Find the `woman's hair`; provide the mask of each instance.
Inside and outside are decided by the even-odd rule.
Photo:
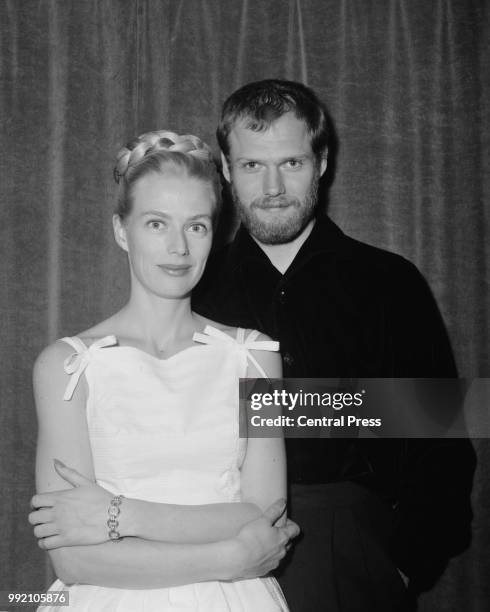
[[[182,175],[209,183],[213,190],[215,197],[215,208],[213,212],[213,219],[217,218],[221,205],[221,184],[211,150],[204,142],[194,135],[181,135],[164,130],[142,134],[122,148],[117,155],[114,175],[115,181],[121,186],[115,213],[123,220],[131,212],[133,187],[140,178],[152,173],[157,174],[177,176]]]
[[[325,156],[327,151],[331,134],[331,121],[326,108],[311,89],[298,82],[276,79],[268,79],[260,81],[249,83],[234,92],[224,103],[220,122],[216,133],[218,142],[225,157],[229,158],[229,134],[237,122],[244,121],[245,127],[258,132],[268,129],[272,123],[286,113],[291,112],[299,119],[304,121],[310,135],[312,151],[318,160]]]

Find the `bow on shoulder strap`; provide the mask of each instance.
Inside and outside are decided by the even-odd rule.
[[[75,352],[65,359],[63,364],[64,370],[71,377],[63,396],[63,400],[68,401],[71,399],[81,376],[89,363],[94,352],[105,347],[117,345],[117,338],[113,335],[109,335],[93,342],[88,348],[78,337],[61,339],[75,348]]]
[[[193,337],[195,341],[207,344],[219,344],[223,342],[234,345],[239,349],[245,352],[247,358],[255,367],[262,377],[268,378],[268,376],[254,356],[250,353],[250,349],[276,352],[279,350],[279,343],[271,340],[261,341],[256,340],[260,333],[256,330],[252,330],[245,338],[246,329],[242,328],[238,328],[236,338],[234,338],[223,331],[207,324],[202,333],[197,331]]]

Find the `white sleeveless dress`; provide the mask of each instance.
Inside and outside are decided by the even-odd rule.
[[[97,483],[113,493],[154,502],[191,505],[241,501],[240,468],[246,452],[247,441],[238,435],[239,418],[238,379],[245,376],[249,359],[259,366],[248,349],[278,351],[278,344],[271,341],[257,341],[258,332],[253,331],[246,338],[244,329],[239,329],[236,339],[208,325],[202,333],[196,333],[193,338],[196,344],[166,359],[158,359],[136,348],[119,346],[114,335],[102,338],[87,348],[79,338],[63,338],[77,351],[65,361],[65,371],[72,375],[63,399],[70,400],[81,374],[85,373],[89,391],[86,409],[89,434]],[[65,586],[59,579],[51,586],[51,590],[70,590],[70,611],[136,612],[140,611],[219,612],[273,612],[289,610],[276,580],[269,577],[227,582],[213,581],[161,589],[131,590],[84,585]]]

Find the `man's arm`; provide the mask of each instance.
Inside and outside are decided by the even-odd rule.
[[[430,588],[443,572],[450,558],[462,552],[470,543],[472,514],[470,497],[476,462],[476,456],[470,441],[463,439],[406,439],[403,444],[399,478],[400,484],[396,510],[395,560],[398,566],[410,579],[410,588],[415,593]],[[393,376],[417,378],[457,378],[457,371],[447,332],[437,305],[426,282],[413,265],[407,264],[406,269],[397,274],[394,284],[394,297],[392,305]],[[462,409],[454,397],[447,411]]]

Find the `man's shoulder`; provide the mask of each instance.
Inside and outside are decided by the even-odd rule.
[[[247,325],[241,318],[235,315],[239,309],[240,300],[237,294],[239,290],[236,282],[236,276],[233,265],[229,256],[231,245],[227,244],[213,251],[209,256],[204,273],[198,284],[194,289],[192,295],[192,303],[195,310],[206,317],[220,321],[234,327]]]
[[[331,251],[325,250],[326,254],[333,254],[335,261],[346,266],[360,274],[368,277],[377,276],[419,280],[423,278],[417,266],[400,254],[375,246],[352,237],[344,233],[334,223],[330,222],[336,228],[335,243]]]
[[[198,286],[198,292],[206,289],[215,285],[221,286],[232,273],[233,264],[230,255],[231,247],[232,243],[228,243],[212,251],[207,261],[203,276]]]
[[[376,269],[403,273],[418,273],[417,267],[410,261],[400,254],[369,244],[353,238],[344,234],[347,249],[345,251],[347,257],[355,261],[355,263],[363,267],[373,268],[373,265]]]
[[[323,237],[323,232],[319,235],[325,239],[325,243],[319,247],[318,241],[314,248],[321,259],[327,258],[335,265],[343,266],[355,276],[362,276],[366,278],[390,278],[394,280],[417,283],[425,281],[423,276],[415,265],[403,256],[394,252],[375,246],[349,236],[341,231],[332,221],[328,219],[328,231]],[[237,266],[245,254],[241,250],[243,242],[236,239],[219,247],[211,253],[206,268],[203,285],[207,286],[216,284],[221,287],[236,281]],[[333,238],[333,245],[328,242]],[[310,259],[308,255],[306,262]]]
[[[207,263],[207,267],[213,266],[214,267],[219,266],[223,266],[229,262],[230,254],[234,243],[235,242],[231,241],[212,250]]]

